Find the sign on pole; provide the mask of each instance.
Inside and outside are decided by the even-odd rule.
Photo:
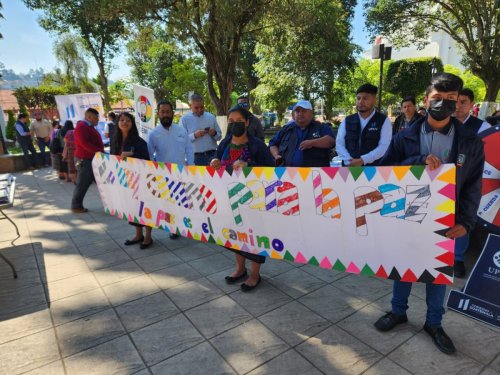
[[[134,106],[135,110],[136,122],[140,136],[147,141],[149,132],[155,127],[155,110],[156,106],[154,94],[154,90],[143,86],[138,85],[134,85]]]

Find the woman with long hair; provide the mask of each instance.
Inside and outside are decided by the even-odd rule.
[[[63,139],[64,143],[62,155],[62,161],[67,163],[67,170],[69,179],[74,183],[76,183],[77,172],[75,163],[74,152],[75,148],[74,139],[74,126],[72,120],[66,120],[64,125],[61,130],[60,135]]]
[[[114,134],[114,138],[111,144],[111,154],[123,157],[131,157],[140,159],[149,160],[149,154],[147,144],[139,135],[134,116],[127,112],[122,112],[118,118],[118,126],[115,130]],[[140,248],[145,249],[151,246],[153,242],[151,235],[152,228],[150,227],[130,222],[129,224],[135,226],[135,236],[130,240],[125,241],[126,246],[132,245],[140,243]],[[143,227],[145,227],[145,236],[143,233]]]

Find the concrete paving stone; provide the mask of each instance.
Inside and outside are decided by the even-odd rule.
[[[375,277],[368,277],[360,275],[350,275],[334,282],[332,285],[360,299],[364,299],[371,302],[380,298],[392,292],[392,288]]]
[[[359,374],[368,368],[382,357],[380,354],[338,327],[333,326],[313,337],[296,347],[296,350],[309,360],[320,370],[328,374]]]
[[[140,258],[135,261],[145,272],[149,273],[160,269],[165,268],[179,264],[184,262],[181,259],[171,252],[169,251],[167,252],[163,252],[158,254]]]
[[[177,308],[167,296],[162,291],[154,294],[126,303],[116,307],[116,311],[121,321],[127,330],[130,332],[167,318],[171,317],[179,312]]]
[[[17,270],[30,269],[37,269],[38,267],[36,260],[36,257],[34,255],[30,256],[12,257],[6,256],[11,262]],[[0,273],[10,272],[10,268],[6,262],[2,259],[0,259]]]
[[[490,365],[490,366],[493,370],[500,374],[500,353],[499,353],[495,360],[494,359]]]
[[[66,279],[53,282],[49,282],[47,285],[49,293],[49,299],[51,302],[60,299],[81,293],[98,288],[99,286],[92,273],[88,272],[83,274],[71,277]]]
[[[300,268],[295,268],[268,280],[271,284],[277,287],[284,292],[294,298],[298,298],[315,290],[316,290],[325,285],[325,282],[305,272]]]
[[[244,309],[248,311],[255,317],[259,316],[277,308],[293,300],[289,296],[265,281],[262,281],[257,288],[250,292],[243,292],[240,290],[230,294],[230,297],[243,307]]]
[[[42,273],[42,279],[45,283],[52,282],[65,279],[69,277],[76,276],[84,273],[88,273],[90,270],[85,261],[81,258],[79,259],[77,258],[70,262],[64,262],[66,263],[50,266],[45,266],[45,272]]]
[[[195,328],[181,313],[180,314],[143,328],[130,334],[137,348],[148,366],[154,365],[164,360],[196,345],[204,340]]]
[[[252,371],[247,374],[250,375],[262,375],[275,374],[298,375],[320,375],[322,373],[314,367],[311,363],[306,360],[298,353],[295,350],[291,349],[282,354]]]
[[[212,274],[207,277],[210,281],[220,289],[226,293],[230,293],[240,289],[241,282],[237,283],[230,284],[226,282],[225,277],[229,275],[233,272],[235,267],[229,267],[219,272]]]
[[[367,304],[367,302],[354,297],[331,285],[327,285],[313,292],[298,299],[298,301],[305,305],[310,309],[331,322],[335,323],[354,313],[354,312]]]
[[[38,310],[29,308],[27,309],[18,311],[14,317],[10,319],[4,319],[0,321],[0,344],[23,337],[42,331],[52,328],[52,323],[48,309],[42,309]]]
[[[383,359],[368,369],[363,375],[388,375],[392,374],[403,375],[411,375],[411,373],[387,358],[383,358]]]
[[[24,288],[24,287],[37,286],[41,285],[42,283],[39,270],[34,268],[30,269],[17,270],[18,277],[14,278],[11,270],[2,270],[0,274],[0,291],[5,291]]]
[[[96,243],[86,245],[82,246],[78,246],[78,249],[81,254],[86,257],[91,256],[102,254],[115,250],[121,247],[113,241],[111,240],[109,241],[104,241]]]
[[[112,308],[86,317],[57,326],[56,330],[63,357],[72,355],[122,335],[126,333],[121,323]]]
[[[13,313],[22,310],[26,310],[27,308],[31,308],[35,310],[39,310],[44,308],[47,306],[47,302],[44,287],[41,283],[41,285],[31,286],[0,291],[0,320],[6,318],[12,317]]]
[[[124,375],[136,373],[145,367],[144,364],[128,336],[123,336],[99,345],[65,359],[66,370],[68,375],[101,375],[116,374]]]
[[[331,283],[335,281],[350,275],[348,273],[322,268],[313,265],[305,264],[300,269],[322,280],[327,283]]]
[[[169,243],[167,246],[171,251],[184,261],[189,262],[201,258],[209,256],[214,254],[213,250],[204,244],[202,243],[182,240],[183,246],[179,247],[174,247]],[[172,242],[172,240],[169,241]]]
[[[53,266],[61,264],[74,262],[83,259],[76,247],[67,248],[58,250],[52,250],[44,249],[43,252],[37,252],[36,255],[40,270],[43,271],[47,267]]]
[[[234,265],[234,262],[232,262],[222,255],[216,253],[196,260],[190,261],[189,264],[191,266],[195,269],[200,273],[206,276],[218,272]]]
[[[211,339],[211,342],[217,350],[229,363],[239,373],[245,373],[276,357],[288,349],[288,345],[263,325],[256,320],[252,320],[241,325]]]
[[[492,330],[487,326],[477,321],[452,311],[448,310],[443,320],[443,327],[448,335],[452,338],[457,349],[458,350],[484,365],[489,364],[500,352],[500,332]]]
[[[223,296],[187,311],[186,315],[195,326],[205,337],[210,338],[221,333],[237,326],[247,321],[252,319],[252,316],[233,300],[227,296]]]
[[[203,342],[190,349],[187,350],[156,365],[151,368],[154,375],[183,375],[187,374],[194,375],[203,375],[207,374],[214,375],[225,375],[236,374],[229,365],[213,348],[208,342]]]
[[[72,240],[75,244],[79,248],[86,245],[89,245],[97,243],[108,242],[112,240],[110,236],[106,233],[96,233],[90,232],[85,235],[80,236],[75,238],[76,237],[72,237]]]
[[[102,290],[99,288],[58,300],[51,303],[50,308],[55,325],[63,324],[107,309],[111,306]]]
[[[12,341],[0,345],[0,374],[20,374],[40,367],[60,359],[55,336],[53,329],[50,329]]]
[[[185,263],[174,266],[156,271],[149,274],[150,278],[162,289],[166,290],[191,281],[198,279],[202,277],[202,275],[190,266]]]
[[[63,366],[62,361],[58,360],[60,361],[53,362],[49,364],[24,373],[23,375],[65,375],[64,367]]]
[[[260,273],[264,276],[270,278],[277,276],[290,270],[296,268],[288,262],[280,260],[276,260],[271,258],[267,258],[265,263],[261,267]],[[250,262],[249,265],[250,267]]]
[[[332,324],[296,301],[293,301],[259,317],[260,321],[291,346],[295,346],[305,340],[326,329],[326,328]]]
[[[196,280],[188,282],[166,290],[167,294],[178,307],[183,311],[202,304],[223,295],[223,292],[213,284],[207,278],[201,278]]]
[[[108,252],[101,254],[84,257],[85,260],[89,268],[93,271],[103,268],[107,268],[119,264],[124,263],[131,260],[130,256],[124,251],[120,248],[117,248]]]
[[[375,329],[374,324],[386,312],[381,310],[374,305],[368,305],[336,324],[352,335],[383,354],[386,355],[420,331],[422,327],[421,321],[413,321],[411,320],[407,323],[398,325],[392,330],[388,332],[380,332]]]
[[[447,373],[452,374],[478,374],[483,366],[469,357],[460,352],[451,355],[447,355],[439,351],[432,341],[432,339],[427,333],[422,331],[400,346],[387,357],[415,375],[434,375],[442,374],[445,368]]]
[[[142,275],[105,286],[102,288],[112,304],[115,306],[137,299],[153,294],[159,291],[158,286],[146,275]]]
[[[105,286],[114,283],[130,278],[138,276],[144,274],[143,270],[133,261],[129,261],[127,262],[118,264],[110,267],[97,270],[93,273],[101,286]]]
[[[165,246],[155,241],[152,247],[142,250],[140,248],[140,244],[130,246],[120,245],[121,249],[127,253],[129,257],[135,260],[145,257],[147,257],[158,254],[163,254],[171,251]],[[128,236],[129,238],[132,236]]]
[[[207,246],[198,241],[194,240],[184,237],[180,237],[177,239],[173,240],[169,238],[169,233],[163,232],[165,233],[158,232],[159,238],[164,245],[170,250],[175,250],[183,248],[191,248],[198,245],[203,245],[199,247],[202,249]]]
[[[499,373],[500,372],[496,371],[493,369],[489,367],[485,368],[480,374],[483,375],[498,375]]]
[[[34,252],[33,247],[30,243],[26,245],[16,246],[11,246],[0,248],[0,253],[5,256],[10,260],[11,260],[23,257],[32,257],[34,256]]]

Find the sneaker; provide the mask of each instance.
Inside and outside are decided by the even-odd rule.
[[[171,233],[170,235],[169,233],[169,238],[172,240],[177,240],[180,236],[176,234]]]
[[[408,322],[408,319],[406,314],[402,315],[398,315],[391,312],[387,312],[386,314],[377,320],[374,324],[375,328],[379,331],[384,332],[388,331],[394,328],[396,325]]]
[[[466,274],[466,270],[465,265],[463,261],[455,261],[454,268],[454,276],[458,278],[464,278]]]
[[[451,339],[444,331],[442,327],[433,327],[425,323],[423,328],[432,338],[434,343],[438,349],[442,352],[446,354],[451,354],[457,351]]]

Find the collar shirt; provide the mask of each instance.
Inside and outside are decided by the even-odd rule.
[[[201,153],[218,149],[217,148],[217,143],[222,137],[222,133],[214,115],[208,112],[204,112],[202,116],[197,116],[190,112],[180,118],[180,125],[185,129],[192,144],[194,154],[195,153]],[[196,131],[205,129],[206,128],[215,129],[216,133],[213,137],[208,134],[198,138],[195,138],[194,134]]]
[[[194,160],[192,144],[185,130],[182,126],[173,123],[170,127],[166,128],[160,124],[157,127],[150,131],[148,138],[148,149],[151,160],[155,160],[159,162],[192,165],[194,164]]]

